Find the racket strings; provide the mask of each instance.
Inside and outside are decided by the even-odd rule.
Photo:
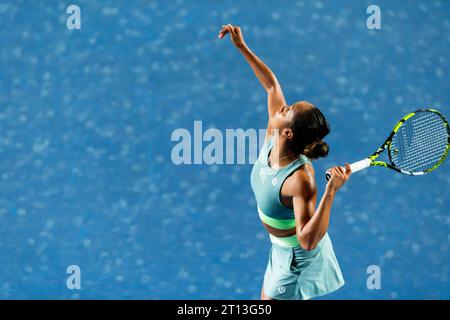
[[[435,141],[435,135],[433,131],[427,126],[423,124],[418,124],[414,130],[426,130],[426,135],[421,135],[420,132],[414,136],[414,144],[422,146],[420,156],[425,160],[433,157],[439,159],[441,155],[436,153],[436,150],[434,145]],[[411,161],[417,163],[421,163],[418,161],[417,154],[412,153],[405,154],[405,148],[401,147],[400,150],[405,162]],[[411,145],[411,141],[409,141],[413,135],[412,126],[406,126],[406,134],[403,133],[403,138],[407,145]]]
[[[442,153],[437,152],[439,148],[445,150],[446,142],[446,131],[442,121],[438,116],[432,117],[422,117],[412,119],[403,125],[397,134],[396,138],[393,145],[394,149],[392,159],[395,164],[402,169],[408,171],[423,171],[431,167],[440,160]]]
[[[399,169],[410,172],[424,172],[430,169],[440,161],[446,150],[448,142],[448,131],[442,118],[437,114],[430,111],[420,111],[406,121],[399,129],[392,139],[390,147],[390,154],[391,160]]]
[[[430,168],[439,161],[442,155],[439,149],[444,150],[446,149],[442,147],[446,145],[445,136],[441,133],[446,132],[442,122],[438,121],[430,121],[421,117],[410,121],[401,132],[402,143],[400,145],[400,154],[404,157],[397,157],[397,164],[404,166],[402,169],[409,171],[424,171]],[[439,139],[440,137],[444,139]]]

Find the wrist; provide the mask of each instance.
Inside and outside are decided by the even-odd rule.
[[[242,51],[247,50],[248,50],[248,48],[245,43],[244,41],[242,44],[240,44],[236,45],[237,48]]]
[[[325,193],[330,196],[333,197],[334,197],[334,196],[337,191],[337,190],[334,186],[333,187],[331,183],[328,183],[326,186],[326,188]]]

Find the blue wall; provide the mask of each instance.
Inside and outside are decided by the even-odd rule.
[[[271,244],[259,221],[249,181],[251,165],[174,165],[171,160],[171,132],[179,127],[192,130],[194,119],[203,121],[203,128],[263,128],[266,123],[266,96],[249,67],[227,39],[220,41],[216,37],[222,23],[240,24],[248,45],[273,69],[282,84],[288,103],[307,99],[322,109],[332,126],[329,158],[315,162],[319,192],[324,192],[323,172],[328,167],[368,155],[379,145],[397,120],[410,111],[432,106],[450,117],[450,40],[449,1],[140,1],[75,1],[81,8],[82,30],[66,29],[66,1],[1,1],[0,7],[0,298],[213,299],[257,299]],[[450,299],[449,261],[450,232],[449,160],[436,171],[424,177],[413,178],[375,167],[355,175],[338,195],[333,208],[329,232],[347,285],[326,299]],[[366,29],[367,5],[378,4],[382,11],[382,30]],[[75,263],[82,271],[82,290],[68,291],[66,268]],[[369,290],[366,286],[368,265],[380,265],[382,273],[382,290]]]

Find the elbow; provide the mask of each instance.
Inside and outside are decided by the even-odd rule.
[[[306,251],[313,251],[317,246],[317,242],[312,241],[312,239],[307,239],[309,238],[304,235],[300,234],[298,237],[298,240],[301,248]]]
[[[280,90],[281,88],[279,84],[276,79],[271,79],[266,85],[266,90],[268,94],[274,94],[275,92]]]
[[[302,249],[304,249],[306,251],[312,251],[317,248],[317,244],[307,244],[303,245],[301,244]]]

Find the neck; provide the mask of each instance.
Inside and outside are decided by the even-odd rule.
[[[287,165],[299,157],[289,149],[286,140],[278,136],[276,136],[274,140],[274,144],[269,157],[272,167],[281,167]]]

